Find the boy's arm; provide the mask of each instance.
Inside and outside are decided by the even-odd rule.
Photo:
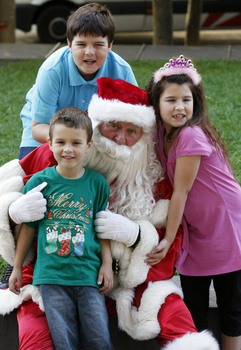
[[[48,64],[43,63],[38,72],[35,84],[32,89],[32,93],[29,97],[32,102],[31,109],[31,117],[32,121],[41,125],[45,125],[45,129],[49,127],[49,123],[52,117],[60,107],[59,106],[60,92],[68,88],[68,84],[63,87],[60,83],[65,75],[68,75],[68,71],[63,70],[59,71],[58,63],[50,69],[48,69]],[[34,138],[38,141],[42,143],[46,142],[48,137],[48,130],[45,130],[42,136],[40,134],[38,135],[39,130],[35,129],[36,133],[33,134],[33,129],[32,134]]]
[[[39,123],[36,122],[32,120],[31,129],[32,135],[35,140],[41,143],[46,143],[49,137],[49,124]]]
[[[22,280],[22,268],[24,260],[33,242],[35,233],[36,231],[35,229],[24,224],[22,224],[17,241],[17,243],[14,261],[14,267],[11,275],[9,281],[9,289],[16,294],[19,294]],[[16,281],[17,285],[15,286]]]
[[[101,267],[99,271],[98,282],[99,286],[103,281],[104,279],[104,286],[99,289],[101,293],[102,294],[106,293],[112,289],[113,285],[113,279],[112,262],[112,258],[111,253],[109,240],[105,239],[100,239],[101,249],[101,253],[102,263]]]
[[[138,86],[138,84],[136,80],[135,76],[131,68],[128,75],[128,76],[126,80],[128,82],[132,84],[133,85]]]

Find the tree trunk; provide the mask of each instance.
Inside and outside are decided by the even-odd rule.
[[[199,35],[200,23],[202,11],[202,5],[203,1],[201,0],[189,0],[188,3],[185,26],[185,37],[184,44],[187,45],[199,45],[200,41]]]
[[[15,20],[16,22],[15,11],[15,1],[13,0],[0,0],[0,43],[14,43],[15,41],[15,29],[16,25]]]
[[[152,0],[153,18],[153,32],[154,30],[153,39],[153,45],[172,45],[173,41],[172,30],[172,5],[171,0]]]

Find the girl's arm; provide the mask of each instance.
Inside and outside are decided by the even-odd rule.
[[[112,258],[111,253],[109,240],[105,239],[100,239],[101,249],[101,253],[102,263],[101,267],[99,271],[98,282],[96,282],[100,285],[103,281],[104,285],[99,289],[101,293],[102,294],[106,293],[112,289],[113,285],[113,279],[112,262]]]
[[[49,137],[49,124],[39,123],[36,122],[32,120],[31,129],[32,135],[35,140],[41,143],[46,143]]]
[[[170,202],[168,213],[166,232],[163,240],[159,244],[156,248],[154,248],[151,254],[147,254],[146,262],[150,265],[155,265],[165,257],[169,248],[174,240],[179,226],[182,220],[183,215],[188,193],[192,187],[192,186],[197,175],[201,160],[201,155],[194,155],[192,156],[185,156],[177,158],[175,170],[174,179],[173,193]]]
[[[16,251],[15,254],[13,270],[9,280],[9,288],[13,293],[18,294],[20,293],[20,289],[22,280],[22,268],[24,260],[33,242],[36,230],[24,224],[22,224],[17,241]],[[15,285],[16,281],[17,283],[16,287]]]

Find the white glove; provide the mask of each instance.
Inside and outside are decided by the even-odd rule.
[[[129,247],[133,245],[136,241],[139,233],[139,225],[132,221],[119,214],[116,214],[109,211],[101,211],[96,214],[96,219],[94,220],[95,230],[97,233],[97,237],[101,239],[109,239],[124,243]]]
[[[47,182],[43,182],[43,183],[34,188],[30,191],[18,199],[9,206],[9,215],[12,220],[17,224],[24,222],[28,222],[35,221],[39,220],[43,218],[46,211],[46,206],[47,202],[40,190],[47,186]]]

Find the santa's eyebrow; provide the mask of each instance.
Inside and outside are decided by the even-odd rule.
[[[109,125],[113,125],[111,124],[120,125],[120,122],[111,121],[105,124]]]
[[[122,127],[122,123],[121,125],[122,122],[111,121],[105,124],[112,126],[110,125],[113,124],[117,126],[118,127]],[[133,125],[130,125],[126,128],[129,129],[136,129],[134,130],[138,131],[143,127],[141,127],[137,125],[131,124]]]
[[[141,129],[141,127],[136,125],[133,125],[129,126],[129,128],[133,128],[137,130]]]

